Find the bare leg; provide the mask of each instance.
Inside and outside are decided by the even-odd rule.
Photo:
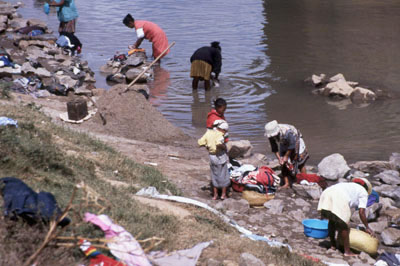
[[[336,246],[335,235],[336,230],[335,223],[333,221],[329,220],[328,226],[328,230],[331,244],[331,249],[336,250]]]
[[[213,200],[217,200],[218,198],[218,189],[215,187],[213,187],[213,194],[214,192]]]
[[[307,172],[305,165],[304,164],[300,167],[302,168],[299,168],[300,172],[306,174]]]
[[[281,188],[280,186],[280,189],[285,189],[289,188],[290,184],[289,182],[289,178],[286,176],[282,178],[284,179],[284,184]]]
[[[221,200],[224,200],[226,198],[226,194],[227,188],[225,187],[223,187],[222,190]]]
[[[343,240],[344,250],[344,255],[347,256],[355,256],[357,255],[350,251],[349,235],[350,231],[348,227],[347,229],[340,229],[339,232],[340,233]]]
[[[205,91],[206,90],[210,90],[211,86],[210,85],[210,80],[204,80]]]
[[[199,78],[198,77],[194,77],[192,81],[192,88],[193,90],[197,90],[198,86]]]

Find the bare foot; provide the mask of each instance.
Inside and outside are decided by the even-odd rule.
[[[221,198],[221,200],[224,200],[226,197],[226,195],[222,195]]]
[[[332,246],[328,249],[334,250],[334,251],[338,249],[334,246]]]
[[[284,189],[288,189],[289,187],[289,185],[285,185],[280,187],[279,186],[279,190]]]
[[[214,195],[213,200],[217,200],[218,198],[219,197],[215,196]]]
[[[344,255],[346,257],[350,257],[357,256],[359,255],[351,252],[345,252]]]

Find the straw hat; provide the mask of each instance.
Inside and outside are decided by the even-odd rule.
[[[267,136],[268,138],[273,137],[278,135],[280,130],[279,127],[278,122],[276,120],[272,120],[274,121],[268,122],[265,126],[265,132],[264,136]]]
[[[369,196],[372,192],[372,186],[368,179],[364,178],[355,178],[351,181],[357,183],[358,183],[364,186],[365,185]]]

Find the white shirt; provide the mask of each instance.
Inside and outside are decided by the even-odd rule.
[[[345,183],[341,183],[334,185],[336,191],[340,191],[342,195],[347,197],[349,201],[349,204],[350,208],[366,208],[367,206],[368,198],[368,194],[365,188],[359,184],[353,183],[355,182],[348,182],[350,183],[343,182]]]
[[[143,28],[140,28],[136,30],[137,37],[138,39],[146,37],[145,36]]]

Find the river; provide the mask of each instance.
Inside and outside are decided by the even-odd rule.
[[[99,68],[118,51],[123,52],[136,40],[134,32],[122,24],[122,19],[128,12],[138,19],[153,21],[162,27],[170,40],[177,42],[155,73],[155,79],[151,84],[151,102],[174,124],[190,135],[198,137],[204,133],[206,115],[214,98],[223,97],[229,102],[226,117],[230,125],[230,135],[232,140],[249,139],[257,152],[266,153],[270,156],[269,146],[264,136],[264,126],[267,121],[273,120],[294,125],[302,131],[311,156],[310,163],[316,164],[324,157],[333,153],[341,153],[348,162],[363,160],[387,160],[392,152],[400,152],[400,106],[399,101],[400,87],[400,56],[398,46],[400,42],[400,2],[396,0],[333,0],[329,1],[309,0],[228,0],[177,1],[159,0],[148,1],[142,0],[133,1],[123,0],[107,1],[75,0],[80,14],[76,34],[83,43],[83,56],[96,74],[96,86],[108,88],[104,77],[99,72]],[[348,80],[357,81],[364,85],[385,90],[392,94],[392,99],[379,100],[368,105],[356,106],[345,101],[337,102],[311,93],[312,89],[302,81],[314,73],[326,73],[329,77],[342,72]],[[201,82],[199,90],[193,93],[191,86],[189,58],[196,49],[208,45],[213,41],[221,41],[223,60],[220,87],[204,92]],[[58,23],[54,10],[47,17],[42,10],[44,1],[34,0],[24,0],[25,7],[19,11],[26,18],[41,18],[56,32]],[[142,45],[151,56],[151,45],[145,40]]]

